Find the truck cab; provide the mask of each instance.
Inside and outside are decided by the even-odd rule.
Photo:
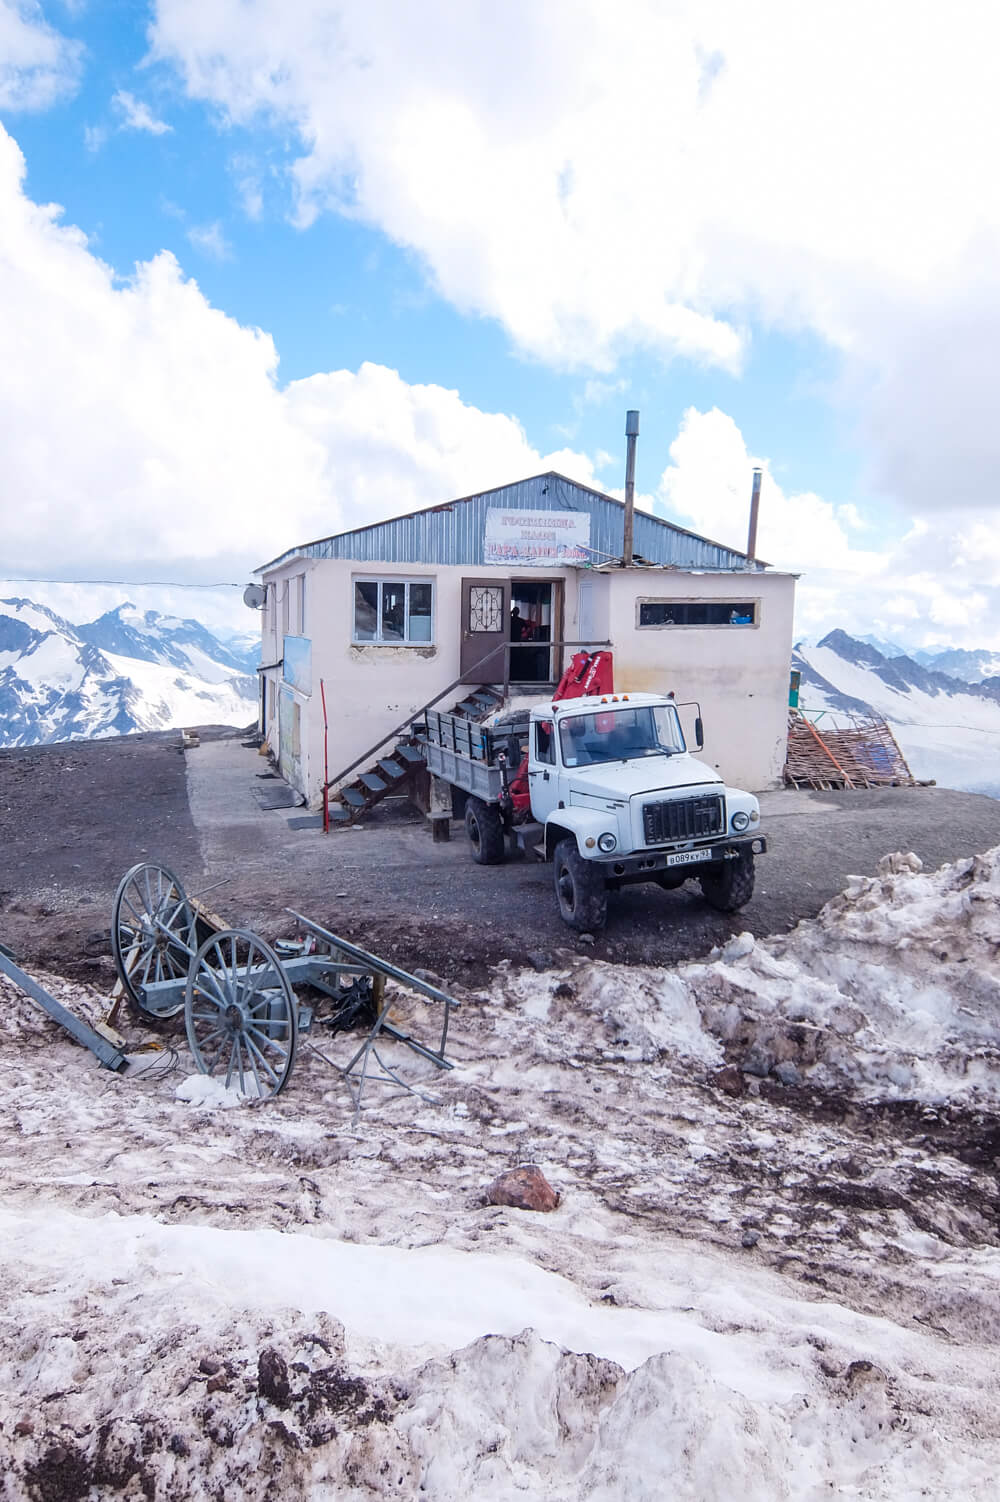
[[[646,880],[671,889],[696,876],[706,900],[722,911],[735,911],[749,900],[754,888],[754,856],[765,851],[757,799],[748,792],[726,786],[719,774],[689,753],[677,705],[671,696],[638,693],[602,695],[542,703],[531,708],[528,727],[528,774],[532,823],[521,840],[554,865],[555,890],[562,918],[576,930],[598,929],[605,921],[608,890]],[[701,749],[700,714],[695,721],[696,749]]]

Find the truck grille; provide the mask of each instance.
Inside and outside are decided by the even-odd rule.
[[[724,798],[719,795],[704,795],[696,798],[671,800],[646,804],[643,809],[644,842],[649,845],[714,836],[724,832]]]

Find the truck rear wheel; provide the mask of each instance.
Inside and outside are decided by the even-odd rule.
[[[473,859],[480,864],[497,864],[505,858],[505,835],[498,806],[485,803],[480,799],[471,795],[466,802],[465,817],[465,827],[471,846]]]
[[[703,896],[710,905],[722,912],[734,912],[743,907],[752,897],[755,878],[754,858],[751,852],[741,852],[736,858],[725,862],[720,866],[704,871],[699,878]]]
[[[555,890],[561,917],[570,927],[579,932],[592,932],[603,927],[606,921],[607,905],[607,890],[602,873],[580,855],[575,839],[568,838],[559,842],[554,853],[554,872]]]

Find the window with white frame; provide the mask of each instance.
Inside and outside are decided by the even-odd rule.
[[[293,588],[291,612],[292,632],[299,635],[305,635],[306,586],[306,576],[304,572],[293,577],[292,584]]]
[[[723,600],[701,601],[647,598],[637,601],[637,628],[741,626],[755,626],[758,622],[757,601]]]
[[[305,572],[286,577],[276,586],[280,599],[282,635],[305,635],[306,597],[306,577]]]
[[[358,578],[354,582],[353,640],[358,643],[371,642],[396,645],[425,644],[433,641],[433,580],[427,579]]]

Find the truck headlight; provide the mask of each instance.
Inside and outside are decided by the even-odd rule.
[[[601,851],[607,853],[614,851],[617,845],[617,838],[613,833],[607,832],[598,837],[598,846]]]
[[[732,815],[731,822],[732,829],[737,832],[743,832],[749,827],[750,821],[750,815],[746,812],[742,811],[738,811]]]

